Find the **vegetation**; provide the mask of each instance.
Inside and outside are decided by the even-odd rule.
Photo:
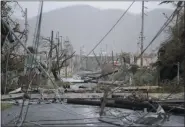
[[[23,48],[19,43],[17,40],[13,40],[13,35],[9,33],[9,31],[7,27],[1,22],[2,29],[1,30],[1,81],[2,87],[1,91],[2,93],[6,93],[19,87],[21,86],[18,84],[24,83],[29,84],[30,80],[26,80],[27,78],[26,76],[22,76],[23,72],[24,72],[25,56],[23,52]],[[75,52],[70,52],[73,51],[68,49],[72,49],[71,45],[66,45],[68,46],[67,50],[59,50],[60,45],[56,44],[56,43],[51,46],[51,42],[50,39],[48,45],[46,45],[50,48],[50,52],[45,54],[50,57],[50,54],[54,54],[52,57],[52,61],[54,61],[52,64],[51,71],[54,76],[55,80],[59,80],[58,73],[62,68],[68,66],[68,61],[73,57],[74,53]],[[26,33],[26,29],[20,30],[19,23],[15,21],[12,17],[12,15],[15,11],[10,5],[11,2],[5,1],[1,1],[1,10],[2,8],[1,15],[1,21],[3,18],[6,22],[13,30],[19,38],[23,43],[27,38]],[[46,85],[46,79],[46,75],[42,74],[42,78],[38,78],[41,76],[35,76],[38,77],[33,80],[34,85],[37,81],[37,87],[40,83],[40,85]],[[40,63],[41,64],[43,68],[48,69],[44,64]],[[28,47],[29,50],[34,48],[32,47]],[[44,79],[45,79],[45,81],[40,81]],[[48,51],[47,49],[46,47],[46,51]],[[57,61],[53,60],[57,59]],[[41,69],[39,69],[41,73]],[[15,3],[16,5],[16,0]],[[23,13],[25,12],[20,12]],[[49,39],[44,39],[47,40]],[[37,79],[39,80],[34,80]]]
[[[24,68],[24,56],[20,53],[18,52],[22,50],[18,41],[13,39],[13,35],[10,33],[9,32],[8,28],[1,22],[1,28],[2,26],[1,33],[1,83],[2,87],[1,92],[3,93],[12,89],[14,89],[17,87],[16,83],[20,73],[23,72]],[[1,1],[1,21],[2,21],[3,18],[6,23],[7,24],[12,27],[13,31],[16,33],[21,40],[25,38],[25,30],[21,31],[19,28],[19,26],[18,22],[17,22],[12,19],[12,15],[13,11],[11,6],[9,5],[10,1]]]
[[[133,84],[138,85],[153,85],[154,84],[153,81],[154,83],[155,72],[153,72],[150,70],[146,68],[142,68],[144,69],[138,69],[137,72],[136,71],[133,77]]]
[[[59,41],[60,41],[58,37],[58,42],[59,43],[52,43],[54,42],[50,39],[42,37],[41,42],[42,42],[40,46],[40,47],[44,47],[46,48],[41,51],[42,52],[46,52],[46,53],[48,57],[46,58],[48,62],[51,57],[52,62],[51,69],[51,71],[55,79],[56,80],[60,80],[59,76],[58,78],[58,73],[59,73],[61,69],[67,66],[69,66],[69,60],[74,56],[75,52],[74,53],[73,48],[69,41],[65,41],[65,49],[60,49],[62,42],[61,44]],[[49,53],[47,53],[47,51],[49,48]],[[49,68],[44,67],[47,69]]]
[[[1,103],[1,111],[2,111],[11,107],[13,105],[9,103]]]
[[[160,73],[160,79],[161,81],[167,79],[171,80],[175,78],[177,75],[177,64],[179,61],[180,65],[180,75],[183,76],[185,72],[184,73],[185,67],[184,68],[185,62],[185,44],[184,39],[185,35],[184,24],[184,13],[182,10],[184,9],[181,9],[181,10],[177,15],[176,23],[171,27],[170,25],[169,30],[169,35],[170,35],[168,39],[162,43],[158,52],[158,65]],[[176,4],[179,6],[181,4],[182,7],[182,2],[180,3],[179,2]]]
[[[136,73],[139,67],[138,65],[131,65],[131,67],[129,71],[132,72],[133,75]]]
[[[159,59],[161,64],[164,65],[175,64],[173,63],[182,62],[184,59],[184,55],[185,51],[183,50],[185,45],[183,41],[184,38],[183,33],[184,32],[183,27],[183,17],[184,13],[180,18],[180,22],[177,22],[177,26],[176,24],[171,30],[170,28],[171,36],[166,41],[162,43],[161,48],[159,50]]]
[[[172,87],[168,85],[165,84],[161,87],[163,88],[151,89],[147,92],[152,93],[175,93],[184,92],[184,86],[181,85],[175,89],[175,90],[174,92],[174,87]]]

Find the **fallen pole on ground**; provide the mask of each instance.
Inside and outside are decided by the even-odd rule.
[[[147,108],[149,110],[153,109],[153,107],[147,103],[145,102],[135,102],[124,100],[113,100],[109,99],[107,102],[106,106],[109,107],[122,108],[134,110],[144,110],[142,109]],[[83,99],[67,99],[67,103],[70,104],[88,105],[96,106],[100,106],[101,104],[101,100],[97,100]],[[183,114],[185,113],[185,109],[184,108],[176,107],[175,108],[170,105],[165,104],[161,104],[161,105],[164,109],[166,111],[171,110],[169,109],[173,109],[169,112],[172,112],[176,114]],[[154,113],[154,110],[153,111]]]

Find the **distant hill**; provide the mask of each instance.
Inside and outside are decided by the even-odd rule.
[[[101,10],[87,5],[80,5],[76,6],[72,6],[64,8],[54,10],[43,14],[42,27],[41,34],[44,36],[49,37],[52,29],[55,32],[59,31],[61,36],[68,37],[78,54],[80,50],[80,46],[85,45],[86,55],[92,48],[105,34],[115,23],[123,12],[123,10],[113,9]],[[141,15],[139,14],[127,13],[116,27],[95,51],[100,51],[100,46],[102,49],[106,49],[106,43],[108,52],[110,52],[113,50],[116,52],[120,52],[121,50],[125,52],[136,52],[141,28]],[[167,9],[156,9],[147,13],[148,16],[145,16],[145,21],[144,32],[145,38],[144,45],[146,46],[166,20],[166,19],[162,13],[166,13],[169,17],[173,10]],[[35,29],[36,17],[32,17],[34,18],[29,19],[29,30],[30,30],[28,43],[31,44],[32,42],[34,30]],[[152,46],[153,48],[159,45],[162,41],[162,40],[166,39],[164,32],[156,40]]]

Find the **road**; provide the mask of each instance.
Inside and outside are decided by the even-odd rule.
[[[81,126],[114,126],[97,120],[99,119],[97,119],[100,108],[95,106],[89,106],[73,105],[63,104],[57,103],[59,104],[34,104],[30,105],[27,116],[26,121],[29,122],[33,122],[28,125],[33,126],[37,126],[32,124],[36,122],[43,125],[52,126],[56,125],[61,126],[72,126],[76,125]],[[20,106],[13,106],[13,107],[4,111],[2,111],[2,121],[1,121],[3,125],[8,126],[4,124],[6,124],[11,121],[14,117],[12,114],[18,114],[20,111]],[[114,111],[110,114],[116,115],[120,114],[120,112],[122,116],[124,113],[131,114],[133,114],[129,116],[133,119],[136,119],[136,112],[132,110],[118,109],[120,110],[113,108],[107,108],[104,110],[108,110],[106,116],[110,116],[110,115],[108,111]],[[184,117],[182,116],[176,116],[172,115],[170,118],[170,121],[167,121],[164,126],[174,125],[175,126],[183,126],[184,124]],[[111,118],[111,121],[118,122],[116,123],[121,122],[117,119],[112,120]],[[70,120],[72,119],[81,119],[79,120]],[[91,118],[92,119],[87,119],[87,118]]]

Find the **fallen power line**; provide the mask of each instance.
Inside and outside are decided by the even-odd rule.
[[[152,40],[147,46],[141,53],[137,58],[138,59],[148,48],[154,41],[162,32],[169,24],[173,19],[179,10],[178,11],[179,7],[177,7],[171,15],[163,25],[157,33]],[[108,95],[109,96],[110,95],[117,90],[121,88],[122,87],[119,87],[111,91]],[[145,115],[143,116],[138,119],[139,120],[145,117],[150,111]],[[173,92],[169,94],[170,95],[165,98],[168,99],[173,93]],[[116,81],[111,82],[113,83]],[[152,108],[151,112],[153,110]],[[144,74],[143,72],[142,74]],[[132,123],[131,125],[133,125]]]
[[[88,57],[98,46],[109,34],[115,27],[125,15],[132,6],[133,5],[135,1],[133,1],[127,9],[116,22],[111,28],[104,36],[95,46],[87,55]],[[82,58],[82,61],[87,58],[86,56],[83,60]]]

